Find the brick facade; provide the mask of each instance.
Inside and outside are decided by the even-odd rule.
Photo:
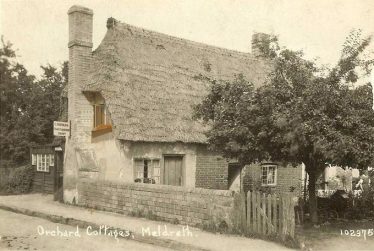
[[[212,189],[228,189],[228,164],[226,160],[221,157],[217,156],[198,155],[196,162],[196,187]]]
[[[82,86],[88,73],[88,72],[92,58],[92,37],[93,15],[92,11],[86,8],[74,6],[68,10],[69,18],[69,72],[68,95],[68,118],[71,122],[71,139],[76,143],[89,143],[91,138],[91,134],[93,114],[93,110],[91,105],[82,92]]]
[[[219,189],[224,190],[228,189],[228,163],[226,159],[219,155],[211,152],[206,149],[206,147],[202,147],[197,149],[196,164],[196,187],[212,189]]]
[[[278,194],[292,192],[296,196],[302,196],[303,192],[304,184],[304,173],[302,165],[296,166],[298,167],[286,166],[287,167],[279,166],[277,168],[277,172],[276,185],[272,186],[265,186],[261,184],[261,164],[253,164],[245,167],[243,173],[243,190],[246,192],[250,190],[252,191],[257,190],[269,193],[274,193]]]
[[[97,209],[132,215],[135,215],[182,224],[187,224],[191,226],[197,226],[201,227],[205,224],[210,224],[221,225],[224,221],[227,227],[232,226],[232,214],[234,206],[234,194],[229,191],[200,189],[198,188],[188,188],[160,185],[148,184],[111,182],[105,181],[100,182],[84,181],[80,181],[78,186],[79,194],[79,205]]]
[[[82,156],[82,152],[89,152],[88,156],[92,156],[91,133],[93,121],[93,110],[92,106],[82,92],[82,86],[86,79],[92,59],[92,43],[93,11],[87,8],[79,6],[73,6],[68,10],[69,22],[69,41],[68,45],[69,51],[69,63],[68,100],[68,118],[71,128],[71,133],[66,142],[65,149],[64,178],[64,201],[73,201],[77,196],[77,184],[76,182],[78,169],[82,167],[85,156]],[[91,158],[88,163],[96,163]]]

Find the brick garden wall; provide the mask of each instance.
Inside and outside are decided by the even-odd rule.
[[[145,217],[157,220],[162,220],[182,224],[187,224],[191,226],[204,227],[204,225],[226,226],[231,227],[233,221],[232,214],[234,206],[234,194],[229,191],[213,190],[194,188],[187,188],[162,185],[131,183],[125,183],[81,181],[78,186],[79,196],[78,203],[79,205],[97,209]]]

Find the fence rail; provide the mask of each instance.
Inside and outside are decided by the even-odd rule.
[[[244,233],[254,233],[266,236],[279,236],[283,241],[288,237],[295,238],[295,210],[294,212],[295,202],[293,198],[290,194],[283,194],[279,196],[261,193],[257,191],[251,192],[250,190],[246,195],[243,193],[239,194],[236,200],[236,208],[238,216],[237,227]]]

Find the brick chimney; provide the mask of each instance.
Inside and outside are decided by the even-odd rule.
[[[261,33],[255,32],[252,36],[251,44],[252,48],[252,53],[255,57],[259,57],[264,56],[263,53],[260,48],[261,43],[265,41],[270,40],[270,35],[265,33]]]
[[[69,72],[68,95],[68,118],[71,123],[71,140],[76,143],[82,143],[89,142],[92,128],[92,107],[82,92],[82,85],[85,81],[88,71],[92,55],[93,11],[85,7],[74,5],[68,10],[69,24],[69,41],[68,45],[69,51]]]

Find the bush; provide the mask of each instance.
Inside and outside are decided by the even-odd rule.
[[[351,219],[370,219],[374,217],[374,190],[372,186],[371,189],[362,192],[359,196],[355,197],[352,195],[350,195],[349,206],[346,213],[346,218]]]
[[[3,185],[2,190],[1,192],[9,194],[14,194],[25,193],[30,192],[32,186],[33,178],[33,169],[31,165],[25,165],[27,166],[23,166],[9,169],[9,173],[8,175],[6,184]]]

